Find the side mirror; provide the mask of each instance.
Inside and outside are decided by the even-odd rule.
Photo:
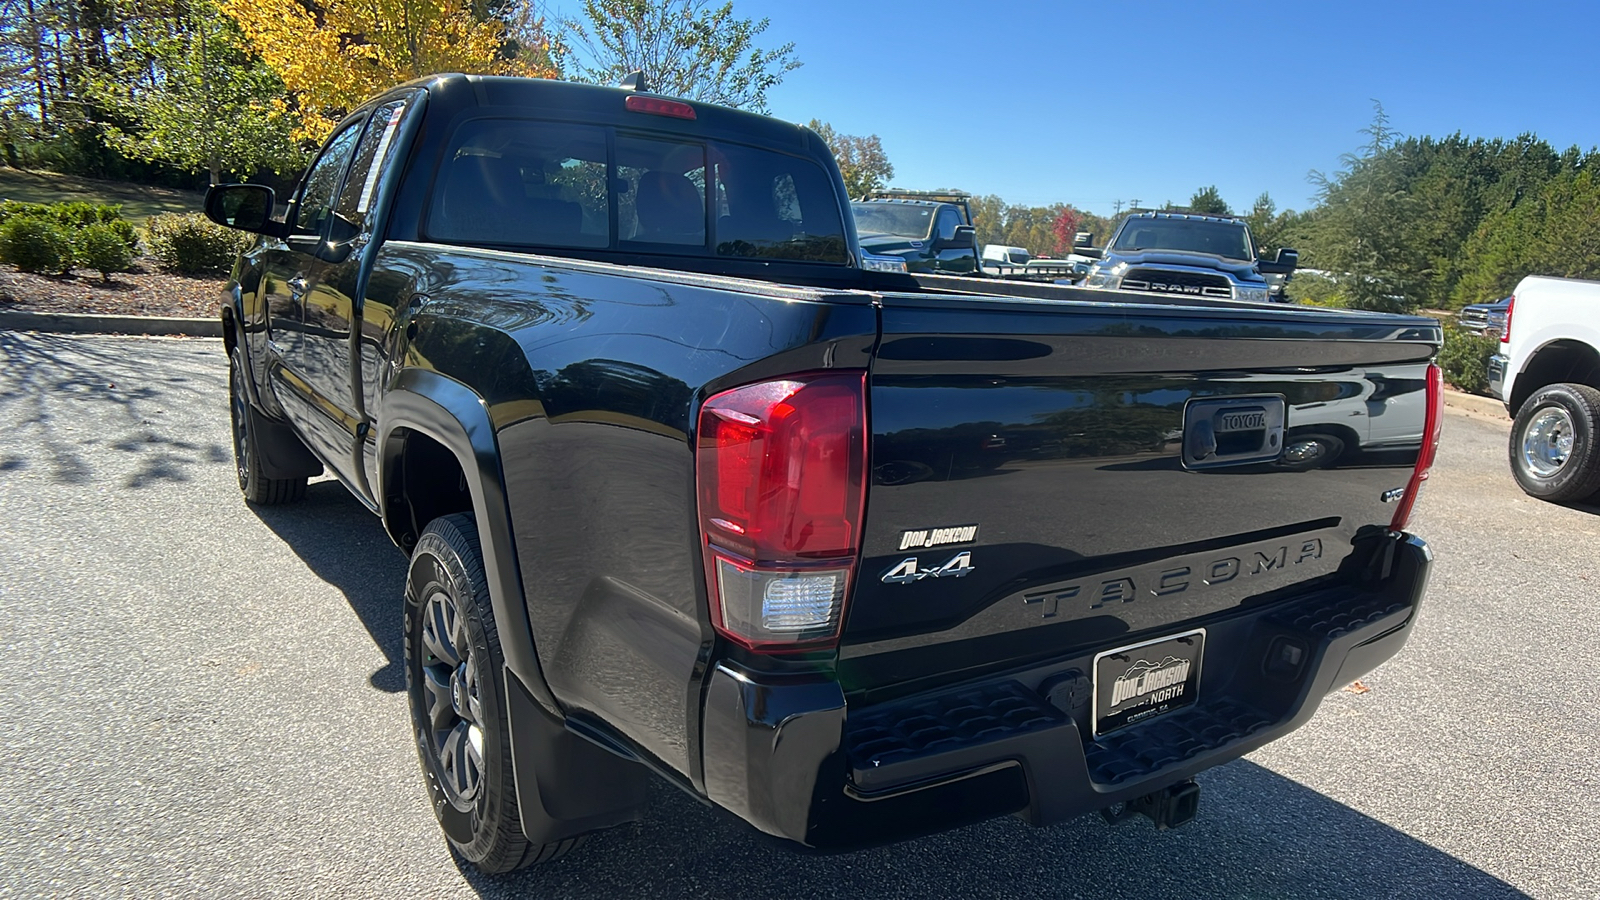
[[[1263,258],[1258,260],[1257,268],[1264,275],[1268,274],[1289,275],[1294,271],[1298,264],[1298,254],[1295,249],[1283,248],[1278,250],[1274,258],[1270,260]]]
[[[1095,259],[1104,259],[1105,255],[1105,248],[1100,248],[1088,246],[1075,246],[1073,252],[1076,254]]]
[[[1074,249],[1079,248],[1090,247],[1094,243],[1093,238],[1093,233],[1088,231],[1080,231],[1075,234],[1073,243]]]
[[[224,226],[250,232],[282,237],[282,227],[271,219],[275,203],[275,192],[270,188],[262,185],[244,184],[212,185],[208,190],[204,203],[204,213],[211,221]]]
[[[942,237],[937,239],[933,243],[933,249],[937,251],[949,249],[959,249],[970,248],[976,253],[976,234],[974,226],[966,225],[961,225],[954,228],[950,236],[946,238]]]

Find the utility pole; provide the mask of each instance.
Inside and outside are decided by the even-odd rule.
[[[1130,211],[1139,208],[1140,201],[1138,198],[1130,200]]]
[[[1120,215],[1121,209],[1122,211],[1124,201],[1120,199],[1116,199],[1114,202],[1114,215]]]

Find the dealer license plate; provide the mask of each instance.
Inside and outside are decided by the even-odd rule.
[[[1096,654],[1094,665],[1093,732],[1098,736],[1189,706],[1197,700],[1205,636],[1205,629],[1196,629],[1185,633],[1144,642]]]

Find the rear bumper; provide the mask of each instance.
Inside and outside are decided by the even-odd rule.
[[[1020,814],[1036,826],[1056,823],[1158,790],[1256,749],[1306,723],[1326,694],[1366,673],[1395,654],[1409,637],[1426,585],[1431,556],[1424,542],[1408,536],[1396,540],[1385,578],[1370,590],[1336,587],[1207,623],[1206,672],[1197,704],[1095,740],[1087,739],[1092,652],[1025,671],[850,712],[838,683],[823,675],[773,677],[721,663],[712,672],[704,716],[705,786],[710,799],[769,834],[821,850],[847,850],[919,836],[1004,814]],[[1273,666],[1286,643],[1300,650],[1298,664]]]

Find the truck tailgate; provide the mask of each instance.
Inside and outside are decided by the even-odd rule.
[[[881,342],[870,376],[871,467],[862,563],[840,647],[839,679],[860,703],[879,700],[1088,648],[1107,648],[1180,632],[1190,624],[1253,603],[1267,603],[1308,581],[1350,579],[1359,536],[1385,532],[1421,447],[1427,367],[1441,335],[1433,320],[1304,309],[965,298],[890,294],[883,297]]]

